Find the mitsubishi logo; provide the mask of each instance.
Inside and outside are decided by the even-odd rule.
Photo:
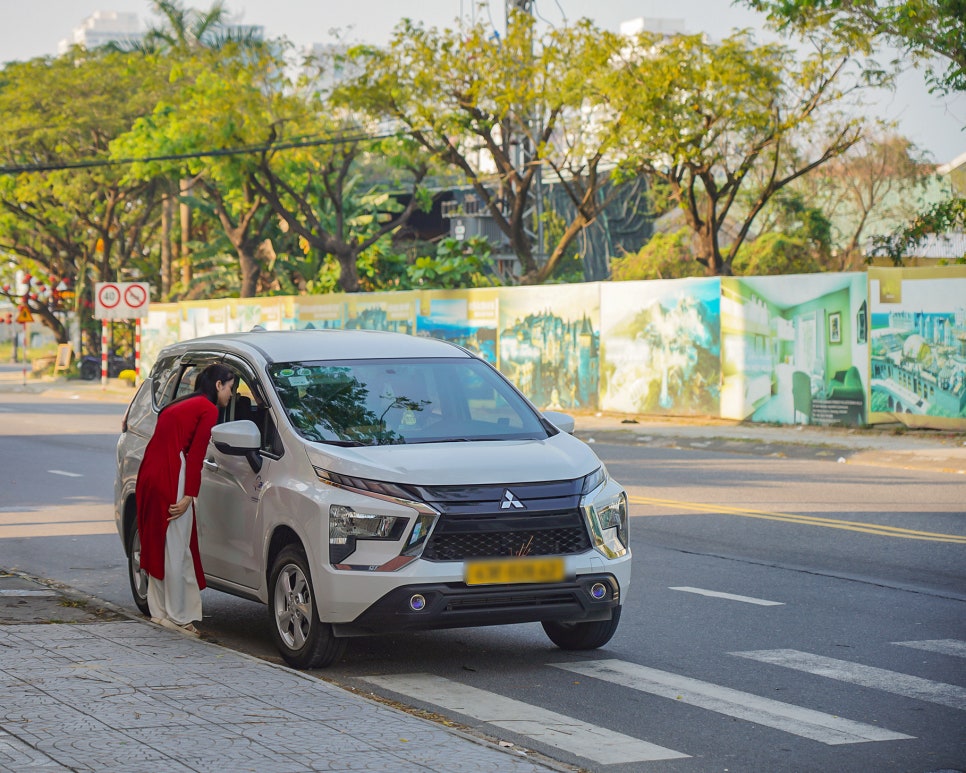
[[[515,509],[525,509],[524,504],[508,489],[504,491],[503,498],[501,502],[501,509],[510,509],[511,507]]]

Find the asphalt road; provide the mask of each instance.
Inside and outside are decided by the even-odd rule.
[[[537,749],[566,764],[600,771],[929,771],[965,769],[966,653],[966,479],[950,474],[837,464],[825,459],[723,452],[709,446],[685,449],[596,442],[596,451],[631,493],[634,578],[619,631],[605,649],[576,655],[553,648],[538,626],[459,630],[353,640],[342,663],[317,675],[364,693],[372,693],[504,741]],[[117,402],[5,393],[0,398],[0,566],[63,582],[132,610],[122,550],[112,522],[114,448],[123,406]],[[206,590],[204,633],[230,646],[279,662],[269,639],[267,614],[260,606]]]

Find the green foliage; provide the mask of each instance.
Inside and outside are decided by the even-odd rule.
[[[908,225],[895,231],[891,235],[873,237],[873,247],[870,258],[880,255],[889,257],[895,266],[901,266],[906,256],[929,234],[941,234],[948,231],[966,232],[966,198],[951,198],[933,205],[922,212]],[[966,254],[957,259],[955,263],[966,263]]]
[[[682,229],[672,233],[657,233],[637,252],[613,259],[611,263],[611,278],[616,281],[666,279],[703,276],[706,270],[693,257],[691,246],[692,235],[688,229]]]
[[[428,28],[405,19],[397,26],[388,48],[359,47],[349,52],[360,73],[339,90],[342,102],[400,123],[426,151],[455,170],[471,185],[482,208],[488,212],[520,261],[523,283],[543,282],[553,275],[571,243],[600,213],[608,202],[601,192],[609,177],[600,171],[601,161],[613,147],[613,132],[589,127],[587,117],[593,106],[600,104],[597,83],[621,44],[620,37],[585,22],[540,32],[530,14],[512,13],[506,37],[494,41],[491,26],[482,22],[453,29]],[[528,210],[539,175],[565,191],[573,206],[567,222],[542,265],[537,263]]]
[[[742,0],[750,7],[767,13],[770,22],[779,30],[803,33],[822,30],[859,52],[867,54],[873,52],[878,38],[883,38],[925,64],[928,79],[934,89],[945,93],[966,91],[966,4],[961,0],[904,0],[900,2],[883,2],[879,0]],[[947,60],[943,71],[936,64],[936,55]]]
[[[800,236],[773,232],[762,235],[745,244],[739,252],[733,264],[734,273],[745,275],[776,275],[821,272],[822,266],[816,258],[808,240]]]
[[[785,186],[846,151],[859,137],[857,121],[837,115],[834,108],[848,93],[841,58],[823,49],[799,61],[794,50],[777,44],[757,45],[748,32],[740,32],[714,44],[701,35],[666,38],[644,32],[620,52],[619,64],[601,86],[608,104],[616,106],[612,117],[623,156],[618,158],[623,176],[645,175],[679,211],[693,236],[694,258],[711,275],[731,273],[734,256],[769,200]]]
[[[490,260],[491,248],[485,238],[473,237],[468,240],[462,241],[452,238],[443,239],[438,246],[436,256],[418,257],[407,272],[413,287],[421,289],[453,289],[499,285]]]
[[[826,269],[830,257],[832,232],[831,224],[821,209],[808,205],[802,196],[796,192],[786,189],[774,196],[769,204],[772,214],[772,230],[744,243],[737,253],[732,266],[734,273],[744,275],[772,275],[810,273],[817,273]]]
[[[157,225],[157,199],[151,183],[126,180],[121,169],[96,165],[109,159],[109,142],[128,129],[136,116],[149,112],[162,74],[156,62],[102,50],[87,52],[77,48],[57,59],[45,58],[5,64],[0,75],[0,166],[26,168],[22,173],[0,176],[0,248],[21,260],[31,260],[43,268],[43,273],[65,279],[76,293],[75,309],[83,317],[91,312],[80,303],[94,281],[115,280],[121,272],[152,251],[152,235]],[[62,326],[55,318],[42,319],[64,341]]]

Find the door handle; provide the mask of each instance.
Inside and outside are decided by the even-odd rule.
[[[212,459],[204,459],[203,466],[208,469],[213,471],[217,471],[219,469],[219,465]]]

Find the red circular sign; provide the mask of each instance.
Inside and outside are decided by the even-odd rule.
[[[131,309],[136,309],[142,306],[147,300],[147,293],[141,285],[133,284],[125,288],[124,293],[124,301]]]
[[[98,290],[98,300],[101,305],[108,309],[116,307],[121,302],[121,293],[117,285],[111,284],[105,284]]]

